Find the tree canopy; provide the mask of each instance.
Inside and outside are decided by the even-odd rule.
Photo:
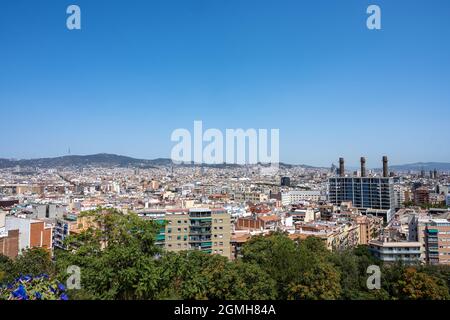
[[[278,232],[265,236],[253,236],[242,248],[242,257],[232,261],[224,257],[196,251],[167,252],[155,243],[156,236],[161,226],[152,221],[145,220],[132,213],[126,214],[111,209],[89,212],[94,222],[88,230],[69,236],[66,242],[67,250],[56,250],[53,259],[45,249],[29,249],[23,252],[14,260],[0,255],[0,285],[6,286],[22,276],[38,276],[45,274],[55,281],[65,282],[69,276],[67,268],[74,265],[81,269],[81,289],[67,290],[69,299],[222,299],[227,300],[244,299],[443,299],[449,299],[450,268],[446,266],[435,266],[405,265],[398,263],[384,265],[371,255],[367,247],[361,246],[354,249],[336,252],[330,252],[319,238],[312,237],[294,242],[285,234]],[[366,283],[368,277],[367,266],[378,265],[381,269],[381,289],[369,290]]]

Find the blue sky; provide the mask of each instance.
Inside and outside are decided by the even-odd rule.
[[[373,1],[355,0],[150,0],[146,1],[56,0],[27,1],[19,0],[2,0],[0,6],[0,110],[2,117],[0,129],[0,157],[28,158],[65,155],[70,146],[72,154],[114,153],[143,158],[169,157],[172,146],[170,135],[175,128],[193,129],[193,120],[202,120],[205,128],[280,128],[280,158],[285,162],[327,166],[343,155],[349,165],[357,165],[360,155],[368,157],[368,166],[379,166],[382,154],[388,155],[392,164],[426,161],[450,161],[448,138],[450,111],[450,4],[448,0]],[[382,31],[371,31],[366,28],[366,9],[369,4],[378,4],[382,11]],[[82,31],[66,30],[66,7],[71,4],[80,5],[82,13]]]

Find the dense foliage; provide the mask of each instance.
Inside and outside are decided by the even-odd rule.
[[[46,250],[34,249],[25,251],[14,261],[0,255],[0,283],[3,287],[0,299],[13,298],[13,292],[24,294],[28,297],[38,297],[43,289],[58,284],[57,279],[63,283],[68,279],[67,267],[73,265],[81,268],[81,289],[66,291],[69,299],[288,299],[449,299],[450,268],[443,266],[405,266],[400,263],[383,265],[372,256],[365,246],[341,252],[329,252],[320,239],[311,237],[301,241],[294,241],[282,233],[254,237],[243,246],[241,258],[231,261],[221,256],[205,254],[197,251],[165,252],[155,244],[156,234],[161,226],[151,221],[146,221],[133,214],[124,215],[113,210],[107,212],[91,212],[96,222],[97,227],[70,237],[67,241],[68,250],[57,250],[53,261]],[[378,265],[381,269],[381,290],[368,290],[366,283],[368,276],[367,267],[371,265]],[[61,294],[53,296],[44,291],[45,298],[61,299]],[[42,274],[50,275],[43,278]]]

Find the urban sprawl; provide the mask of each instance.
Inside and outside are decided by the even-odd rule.
[[[157,221],[161,226],[155,242],[168,251],[196,250],[224,256],[231,260],[237,259],[244,244],[256,235],[267,235],[275,231],[285,232],[294,241],[314,237],[320,238],[331,252],[367,245],[373,256],[387,263],[400,260],[406,263],[439,264],[450,265],[450,173],[436,170],[424,171],[390,172],[386,156],[380,162],[381,169],[367,170],[363,156],[357,171],[345,170],[344,158],[340,158],[338,165],[330,168],[317,168],[281,165],[276,175],[266,174],[262,166],[239,166],[163,165],[146,168],[93,166],[45,168],[35,167],[16,167],[0,169],[0,253],[15,260],[24,249],[39,247],[49,250],[65,249],[65,239],[72,234],[78,234],[92,225],[83,212],[93,210],[113,208],[125,213],[134,212],[142,219]]]

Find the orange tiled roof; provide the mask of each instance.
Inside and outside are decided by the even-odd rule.
[[[266,216],[258,216],[258,220],[259,219],[265,222],[274,221],[278,221],[281,219],[278,216],[274,215],[270,215]]]

